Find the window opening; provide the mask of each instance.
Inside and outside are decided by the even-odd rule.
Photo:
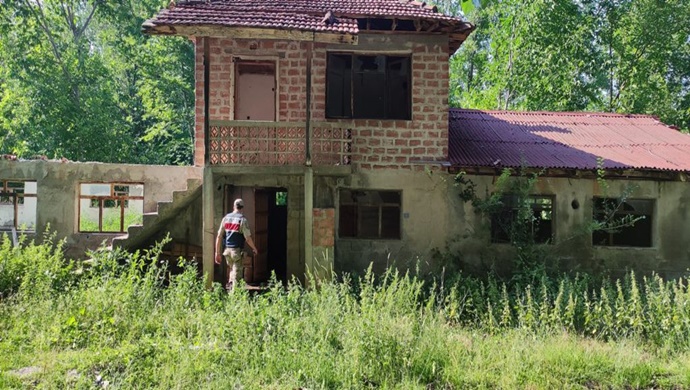
[[[348,189],[340,191],[339,218],[339,237],[375,239],[401,239],[401,192],[397,191],[353,190]]]
[[[328,55],[327,66],[326,114],[328,118],[381,119],[396,119],[409,120],[411,116],[411,57],[398,56],[343,54],[332,53]]]
[[[279,191],[275,193],[275,205],[280,206],[286,206],[287,204],[287,192],[281,191]]]
[[[531,195],[521,200],[517,195],[507,194],[501,200],[503,206],[497,213],[492,214],[491,225],[491,242],[496,243],[508,243],[518,241],[527,241],[531,240],[535,243],[548,243],[553,241],[553,196]],[[521,209],[525,211],[521,214]]]
[[[143,220],[144,184],[104,183],[81,183],[79,198],[79,232],[123,232],[131,225],[141,224]]]
[[[2,180],[2,187],[0,190],[0,230],[6,231],[14,229],[25,232],[31,232],[35,231],[37,212],[37,181],[8,180]]]
[[[593,219],[604,227],[602,229],[594,231],[592,235],[592,245],[603,246],[646,247],[652,247],[652,225],[654,205],[654,200],[648,199],[628,199],[604,198],[594,198]]]

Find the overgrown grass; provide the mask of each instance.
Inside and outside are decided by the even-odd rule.
[[[686,280],[667,282],[655,277],[638,282],[632,274],[618,283],[604,283],[599,287],[585,277],[567,278],[521,289],[462,276],[451,285],[430,285],[417,277],[390,272],[378,278],[370,273],[361,279],[322,283],[318,289],[305,289],[295,282],[286,289],[276,282],[265,294],[251,296],[242,290],[228,294],[219,287],[207,292],[192,265],[187,265],[183,274],[170,277],[156,259],[156,251],[131,254],[116,252],[94,254],[93,266],[85,270],[63,258],[60,245],[35,245],[25,242],[23,248],[0,247],[0,287],[3,293],[0,316],[0,388],[101,388],[153,388],[338,389],[383,388],[418,389],[464,388],[690,388],[690,354],[687,349],[690,332],[690,297]]]

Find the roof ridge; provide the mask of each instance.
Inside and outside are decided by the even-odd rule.
[[[627,117],[632,118],[650,118],[659,121],[658,117],[654,115],[648,114],[620,113],[595,112],[593,111],[522,111],[500,110],[488,110],[461,108],[450,108],[449,111],[454,112],[479,113],[494,114],[526,115],[534,115],[569,116],[603,117],[610,117],[623,118]]]

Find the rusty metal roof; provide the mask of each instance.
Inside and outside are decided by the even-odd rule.
[[[449,157],[451,165],[467,167],[517,167],[583,169],[596,169],[598,160],[602,159],[604,168],[676,171],[690,171],[690,135],[684,134],[662,123],[654,116],[599,113],[532,112],[488,111],[462,109],[451,109],[449,116]]]
[[[261,28],[317,32],[359,34],[358,18],[375,18],[424,21],[432,23],[435,28],[451,34],[451,47],[457,48],[475,27],[461,18],[446,15],[438,11],[436,7],[420,1],[412,0],[188,0],[174,3],[143,24],[144,31],[153,34],[175,34],[175,28],[182,26],[215,26]],[[330,11],[332,18],[325,18]]]

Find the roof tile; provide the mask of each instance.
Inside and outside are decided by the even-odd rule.
[[[475,27],[460,18],[449,16],[437,11],[436,7],[430,6],[423,2],[411,0],[187,0],[179,3],[161,11],[153,18],[144,23],[144,30],[155,33],[154,27],[163,26],[190,26],[217,25],[231,27],[245,27],[268,28],[324,32],[357,34],[359,32],[356,17],[383,18],[417,19],[441,22],[458,30],[458,32],[469,33]],[[324,23],[324,17],[329,10],[335,17]]]

